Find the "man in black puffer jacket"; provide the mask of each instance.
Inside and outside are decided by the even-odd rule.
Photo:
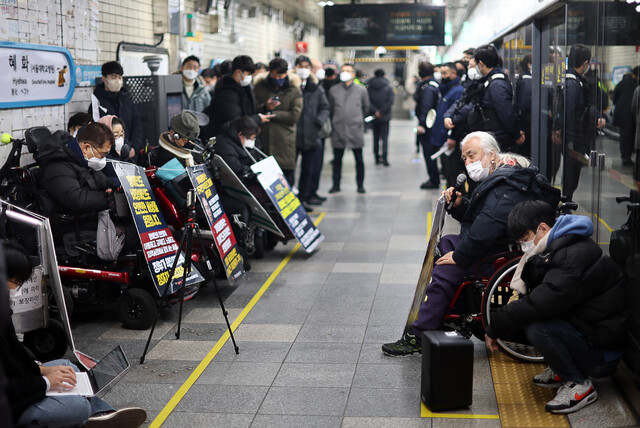
[[[255,65],[251,58],[241,54],[233,59],[230,73],[224,76],[217,82],[213,92],[211,104],[204,111],[210,118],[209,124],[201,129],[201,137],[203,141],[218,135],[224,123],[241,116],[249,116],[260,125],[270,121],[271,115],[256,114],[256,102],[251,88],[252,76],[255,70]]]
[[[94,121],[106,115],[114,115],[121,119],[125,125],[125,132],[129,143],[135,151],[134,160],[138,155],[143,147],[144,139],[141,117],[129,94],[127,88],[123,87],[123,68],[117,61],[111,61],[102,65],[102,83],[96,85],[93,95],[97,99],[99,107],[99,112],[93,112],[93,104],[89,106],[88,113],[94,117]]]
[[[42,184],[54,203],[56,213],[78,215],[76,223],[59,224],[54,230],[56,238],[75,231],[75,224],[79,222],[80,230],[96,232],[98,220],[98,212],[109,209],[107,189],[110,185],[109,180],[101,171],[106,164],[106,157],[114,143],[114,136],[110,129],[102,123],[91,123],[80,130],[76,138],[63,131],[56,132],[35,152],[34,158],[42,169]],[[137,245],[139,241],[133,221],[124,226],[126,236],[124,248],[128,249]],[[52,217],[52,213],[47,214]]]
[[[535,384],[548,387],[560,387],[555,399],[546,404],[546,410],[555,413],[571,413],[597,400],[597,393],[588,376],[600,377],[612,374],[621,355],[626,338],[626,302],[622,275],[617,266],[590,238],[594,229],[591,220],[586,216],[566,215],[555,220],[555,209],[542,201],[526,201],[518,203],[509,216],[509,234],[519,240],[525,253],[511,283],[512,289],[522,285],[521,291],[527,293],[491,314],[491,322],[486,331],[487,346],[492,350],[497,350],[497,338],[508,338],[523,329],[529,341],[544,357],[549,367],[545,372],[532,378]],[[518,278],[520,271],[521,285]]]
[[[385,73],[383,69],[379,69],[375,70],[375,76],[367,84],[367,88],[371,104],[371,114],[375,117],[372,123],[374,136],[373,139],[374,144],[373,149],[376,164],[382,164],[389,167],[388,158],[388,147],[389,125],[392,115],[392,109],[395,96],[394,91],[389,82],[385,77]],[[382,140],[382,147],[380,152],[379,141]]]

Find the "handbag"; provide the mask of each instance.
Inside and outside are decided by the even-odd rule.
[[[111,221],[109,210],[103,210],[98,213],[98,223],[96,241],[96,248],[98,257],[102,260],[109,261],[116,260],[124,245],[125,235],[124,233],[118,234],[115,226],[112,220]]]

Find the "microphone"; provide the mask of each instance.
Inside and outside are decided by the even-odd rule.
[[[131,146],[125,143],[121,148],[120,153],[120,158],[121,160],[125,160],[129,158],[130,156]]]
[[[456,181],[450,203],[448,205],[446,209],[449,211],[452,209],[457,197],[456,192],[457,192],[461,191],[465,183],[466,183],[467,177],[464,173],[462,173],[457,176]]]

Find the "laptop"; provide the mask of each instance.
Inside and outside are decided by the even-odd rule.
[[[119,345],[99,361],[87,372],[80,372],[76,373],[77,383],[76,387],[70,390],[51,390],[47,392],[46,396],[73,395],[81,395],[86,397],[97,396],[102,396],[130,369],[130,364],[125,354],[120,345]]]

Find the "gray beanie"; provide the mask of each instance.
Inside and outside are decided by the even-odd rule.
[[[198,137],[200,132],[198,120],[194,114],[188,111],[184,111],[170,118],[170,126],[172,130],[176,132],[181,136],[189,139],[193,139]]]

